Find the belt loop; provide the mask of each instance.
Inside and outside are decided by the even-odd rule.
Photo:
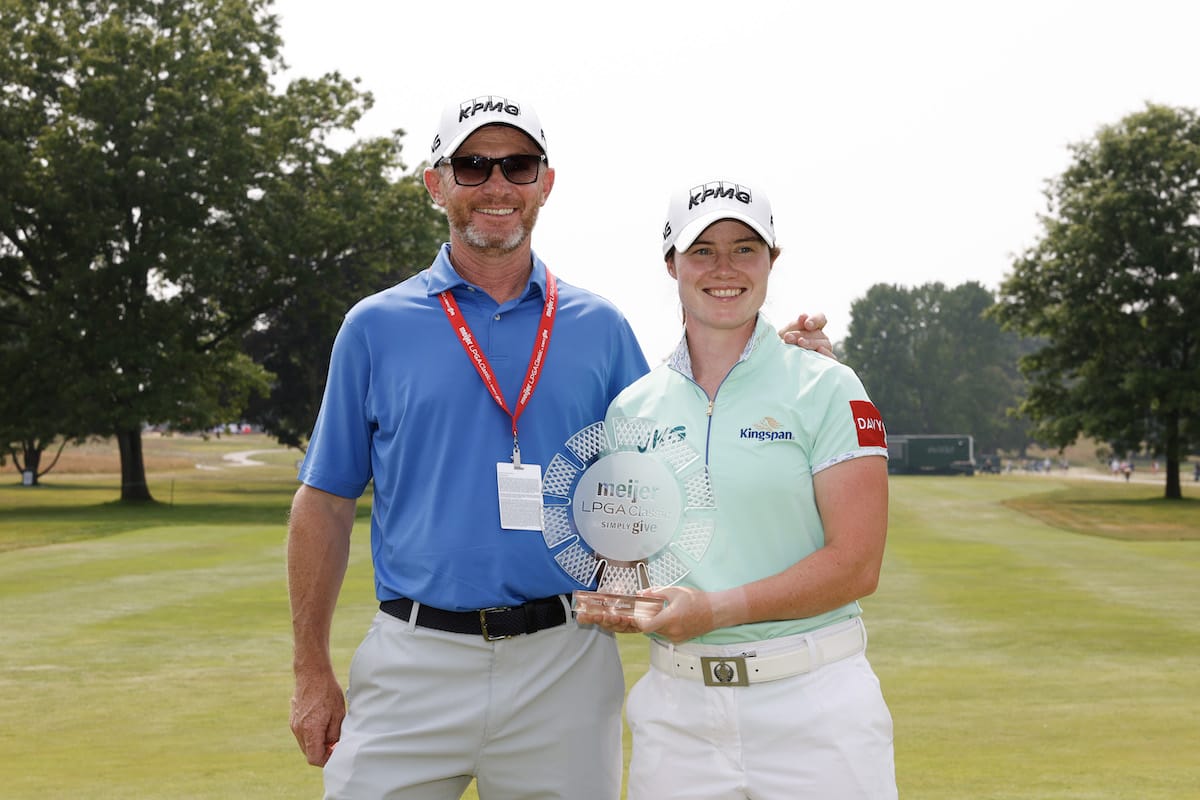
[[[813,672],[824,665],[824,659],[815,637],[812,633],[804,634],[804,641],[807,649],[809,660],[809,672]]]
[[[412,605],[407,622],[408,629],[411,633],[415,628],[417,624],[418,612],[421,604],[413,599]]]
[[[667,642],[667,645],[669,660],[671,667],[671,673],[672,677],[678,677],[678,664],[675,655],[675,644],[672,642]]]

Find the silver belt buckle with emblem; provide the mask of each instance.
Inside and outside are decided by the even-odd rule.
[[[706,686],[724,687],[729,686],[748,686],[748,676],[746,670],[746,656],[729,656],[727,657],[700,657],[703,674],[703,679]]]

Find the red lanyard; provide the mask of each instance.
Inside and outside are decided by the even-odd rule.
[[[447,290],[439,294],[447,318],[493,399],[511,417],[514,442],[513,463],[520,467],[519,448],[517,438],[517,420],[527,405],[538,383],[549,344],[557,307],[557,281],[547,268],[546,275],[546,294],[543,312],[540,319],[533,351],[514,411],[509,410],[494,374],[486,357],[478,348],[473,334],[451,292]]]

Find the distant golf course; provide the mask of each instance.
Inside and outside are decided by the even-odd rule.
[[[864,602],[872,660],[895,720],[899,796],[915,800],[1160,799],[1200,798],[1200,485],[1184,474],[1184,501],[1164,502],[1159,480],[1086,479],[1074,468],[1068,473],[892,478],[889,542],[879,591]],[[299,454],[257,434],[216,438],[146,436],[145,444],[153,506],[120,505],[115,443],[70,448],[38,487],[24,487],[10,464],[0,475],[0,794],[6,800],[207,798],[213,800],[320,797],[320,771],[306,765],[287,726],[291,681],[290,627],[284,566],[285,525]],[[376,607],[370,575],[369,496],[360,503],[352,563],[335,624],[335,655],[342,677]],[[644,641],[630,636],[621,640],[629,687],[647,668]]]

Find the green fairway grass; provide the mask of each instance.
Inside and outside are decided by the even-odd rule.
[[[864,602],[871,638],[870,653],[895,717],[897,770],[903,798],[1200,798],[1200,698],[1195,677],[1200,650],[1200,540],[1174,541],[1117,541],[1056,529],[1011,507],[1018,499],[1092,502],[1105,485],[1039,477],[981,476],[972,479],[894,478],[888,547],[880,590]],[[1196,520],[1197,492],[1189,487],[1185,503],[1150,502],[1162,488],[1121,485],[1108,487],[1126,503],[1110,503],[1100,515],[1110,525],[1127,516],[1125,528],[1165,526],[1178,518]]]
[[[1189,481],[1183,502],[1160,501],[1161,485],[1015,474],[971,477],[893,477],[889,540],[879,592],[863,602],[871,641],[869,652],[895,719],[897,771],[902,799],[1056,798],[1155,800],[1200,797],[1200,493]],[[0,795],[14,800],[58,798],[319,798],[320,771],[305,764],[286,724],[292,683],[283,541],[297,455],[259,437],[146,441],[154,505],[128,508],[115,502],[120,486],[111,471],[50,472],[39,487],[22,487],[14,472],[0,477]],[[333,647],[342,677],[375,609],[368,543],[368,500],[360,504],[352,562],[335,623]],[[629,686],[646,670],[645,643],[626,636],[621,642]],[[224,456],[257,449],[260,466],[237,467]]]

